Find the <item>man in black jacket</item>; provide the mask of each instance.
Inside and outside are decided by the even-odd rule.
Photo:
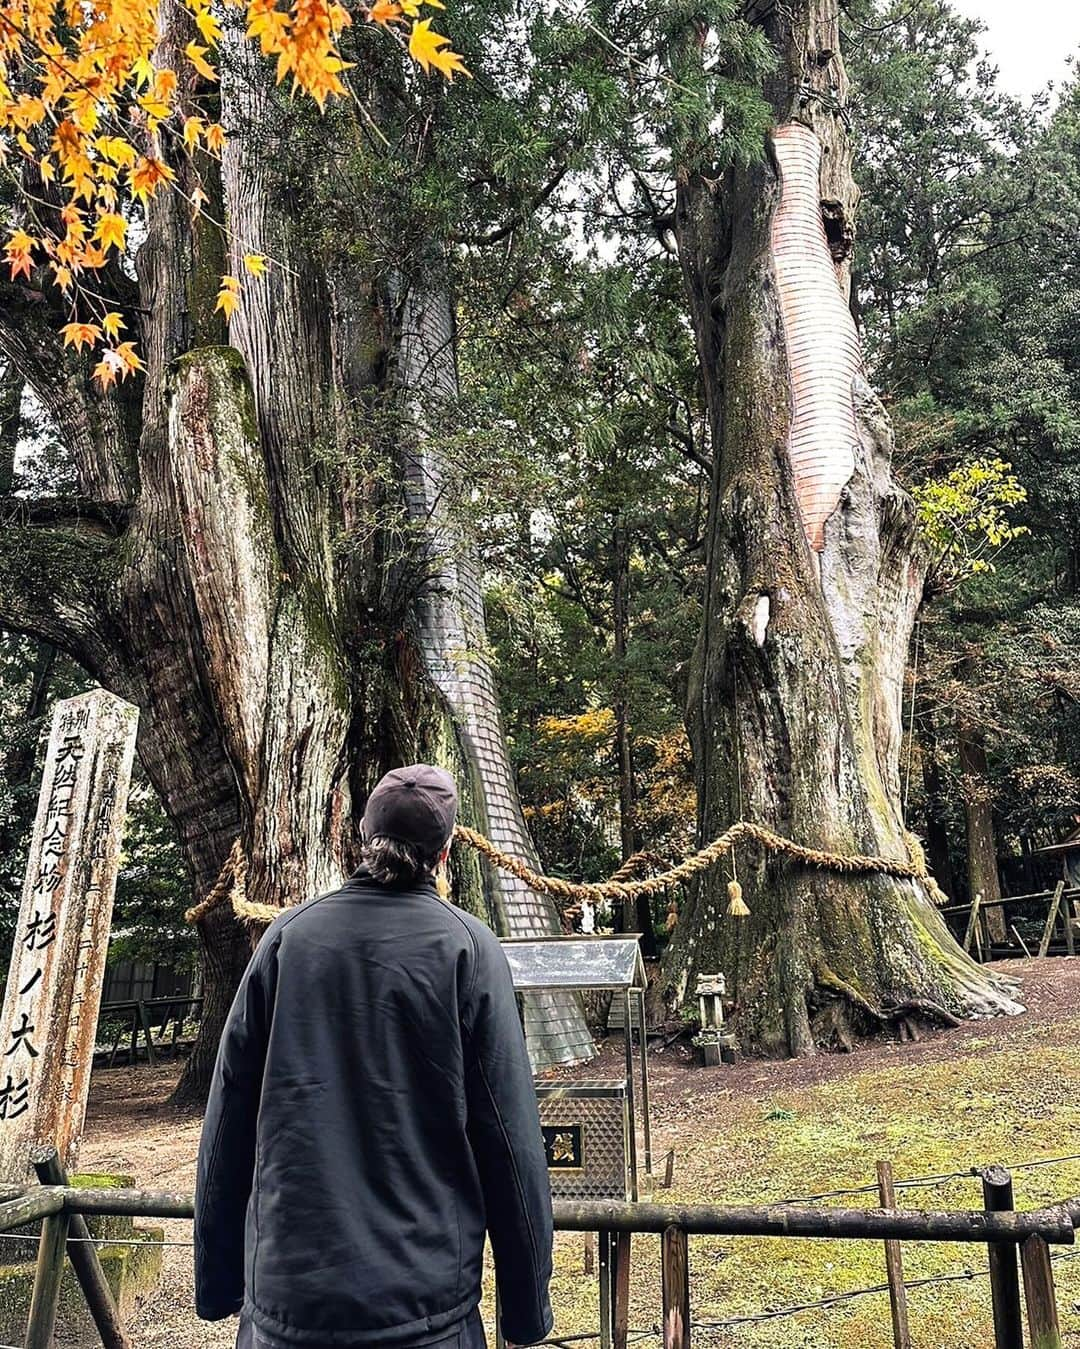
[[[246,1349],[341,1349],[358,1346],[482,1349],[484,1338],[478,1312],[485,1227],[492,1239],[504,1337],[515,1344],[533,1344],[549,1334],[552,1212],[535,1095],[507,961],[492,931],[438,896],[432,873],[447,851],[458,802],[452,779],[439,769],[417,765],[387,774],[370,796],[363,822],[364,866],[340,889],[281,914],[265,933],[242,980],[221,1041],[199,1152],[196,1193],[195,1258],[197,1312],[207,1321],[242,1313],[238,1345]]]

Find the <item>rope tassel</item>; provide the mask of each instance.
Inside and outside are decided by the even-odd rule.
[[[727,885],[729,900],[726,912],[727,916],[733,918],[744,918],[750,916],[750,911],[743,899],[743,894],[740,882],[736,879],[731,879]]]

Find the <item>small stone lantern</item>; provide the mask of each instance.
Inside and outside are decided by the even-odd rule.
[[[722,999],[726,991],[726,984],[723,974],[700,974],[696,986],[701,1027],[693,1042],[702,1050],[703,1066],[719,1066],[721,1062],[733,1063],[735,1059],[735,1036],[724,1031]]]

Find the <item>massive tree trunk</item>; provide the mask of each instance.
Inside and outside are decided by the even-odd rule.
[[[213,215],[228,221],[235,256],[224,259],[218,234],[197,221],[179,192],[163,191],[151,201],[135,286],[120,273],[101,281],[139,339],[146,375],[105,398],[89,384],[87,364],[60,347],[60,317],[29,288],[9,283],[0,297],[0,348],[52,413],[79,475],[77,502],[23,503],[0,548],[0,624],[53,643],[72,654],[101,683],[141,707],[139,756],[177,830],[199,898],[210,892],[238,838],[247,860],[247,895],[272,906],[296,903],[337,883],[356,860],[356,813],[373,781],[393,763],[433,757],[469,778],[465,815],[511,851],[529,854],[486,662],[455,683],[445,677],[466,634],[483,633],[476,567],[444,568],[435,600],[394,592],[375,513],[380,497],[409,490],[365,471],[355,447],[372,439],[369,400],[400,344],[408,368],[409,346],[388,320],[385,298],[340,238],[325,248],[324,222],[342,203],[334,156],[359,133],[356,110],[344,104],[327,116],[280,91],[233,11],[222,42],[221,119],[231,134],[220,168],[204,164]],[[255,937],[224,904],[201,918],[205,1002],[203,1026],[176,1097],[193,1102],[206,1090],[220,1027]],[[550,903],[517,891],[463,864],[457,899],[516,934],[556,928]],[[552,1000],[531,1027],[537,1063],[581,1057],[592,1051],[578,1007]],[[266,278],[244,277],[242,305],[227,334],[213,304],[221,273],[243,275],[242,254],[271,259]],[[161,61],[194,36],[191,19],[176,6],[162,10]],[[438,550],[430,511],[410,543],[418,558]],[[413,378],[415,400],[437,387],[430,361]],[[173,169],[185,193],[194,186],[188,162],[177,155]],[[418,604],[421,620],[409,635],[405,610]],[[452,312],[441,317],[453,362]]]
[[[765,92],[776,119],[762,162],[721,172],[691,164],[680,174],[676,227],[717,451],[710,510],[705,611],[689,711],[699,782],[701,836],[709,839],[741,815],[818,849],[910,860],[900,809],[901,677],[924,574],[912,504],[890,476],[891,433],[886,415],[867,384],[845,292],[857,191],[852,180],[836,0],[795,0],[758,18],[778,58]],[[744,1041],[763,1052],[803,1054],[893,1021],[1017,1011],[1001,982],[962,955],[923,888],[910,880],[807,871],[776,857],[743,853],[736,859],[751,917],[725,918],[725,875],[710,874],[684,909],[667,962],[667,982],[680,1001],[693,992],[693,976],[719,968],[727,974]]]

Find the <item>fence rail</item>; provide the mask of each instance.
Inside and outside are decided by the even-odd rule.
[[[630,1236],[634,1233],[660,1235],[663,1349],[689,1349],[692,1323],[690,1296],[690,1235],[982,1243],[988,1247],[988,1267],[977,1274],[965,1271],[963,1278],[989,1277],[995,1329],[995,1349],[1023,1349],[1020,1297],[1022,1284],[1031,1344],[1039,1349],[1062,1349],[1054,1286],[1054,1259],[1049,1246],[1072,1244],[1080,1221],[1080,1197],[1028,1212],[1013,1211],[1010,1172],[997,1166],[982,1172],[986,1207],[982,1210],[941,1211],[827,1208],[788,1203],[751,1206],[669,1205],[636,1202],[554,1201],[555,1230],[600,1233],[600,1285],[612,1294],[601,1307],[600,1349],[623,1349],[642,1332],[628,1330]],[[34,1221],[43,1222],[25,1349],[47,1349],[52,1343],[64,1253],[68,1254],[106,1349],[131,1349],[84,1222],[89,1214],[185,1219],[194,1217],[192,1195],[143,1189],[91,1189],[68,1186],[54,1149],[40,1149],[32,1159],[41,1184],[16,1195],[0,1193],[0,1234]],[[700,1323],[701,1330],[736,1325],[757,1317],[734,1317],[724,1322]]]

